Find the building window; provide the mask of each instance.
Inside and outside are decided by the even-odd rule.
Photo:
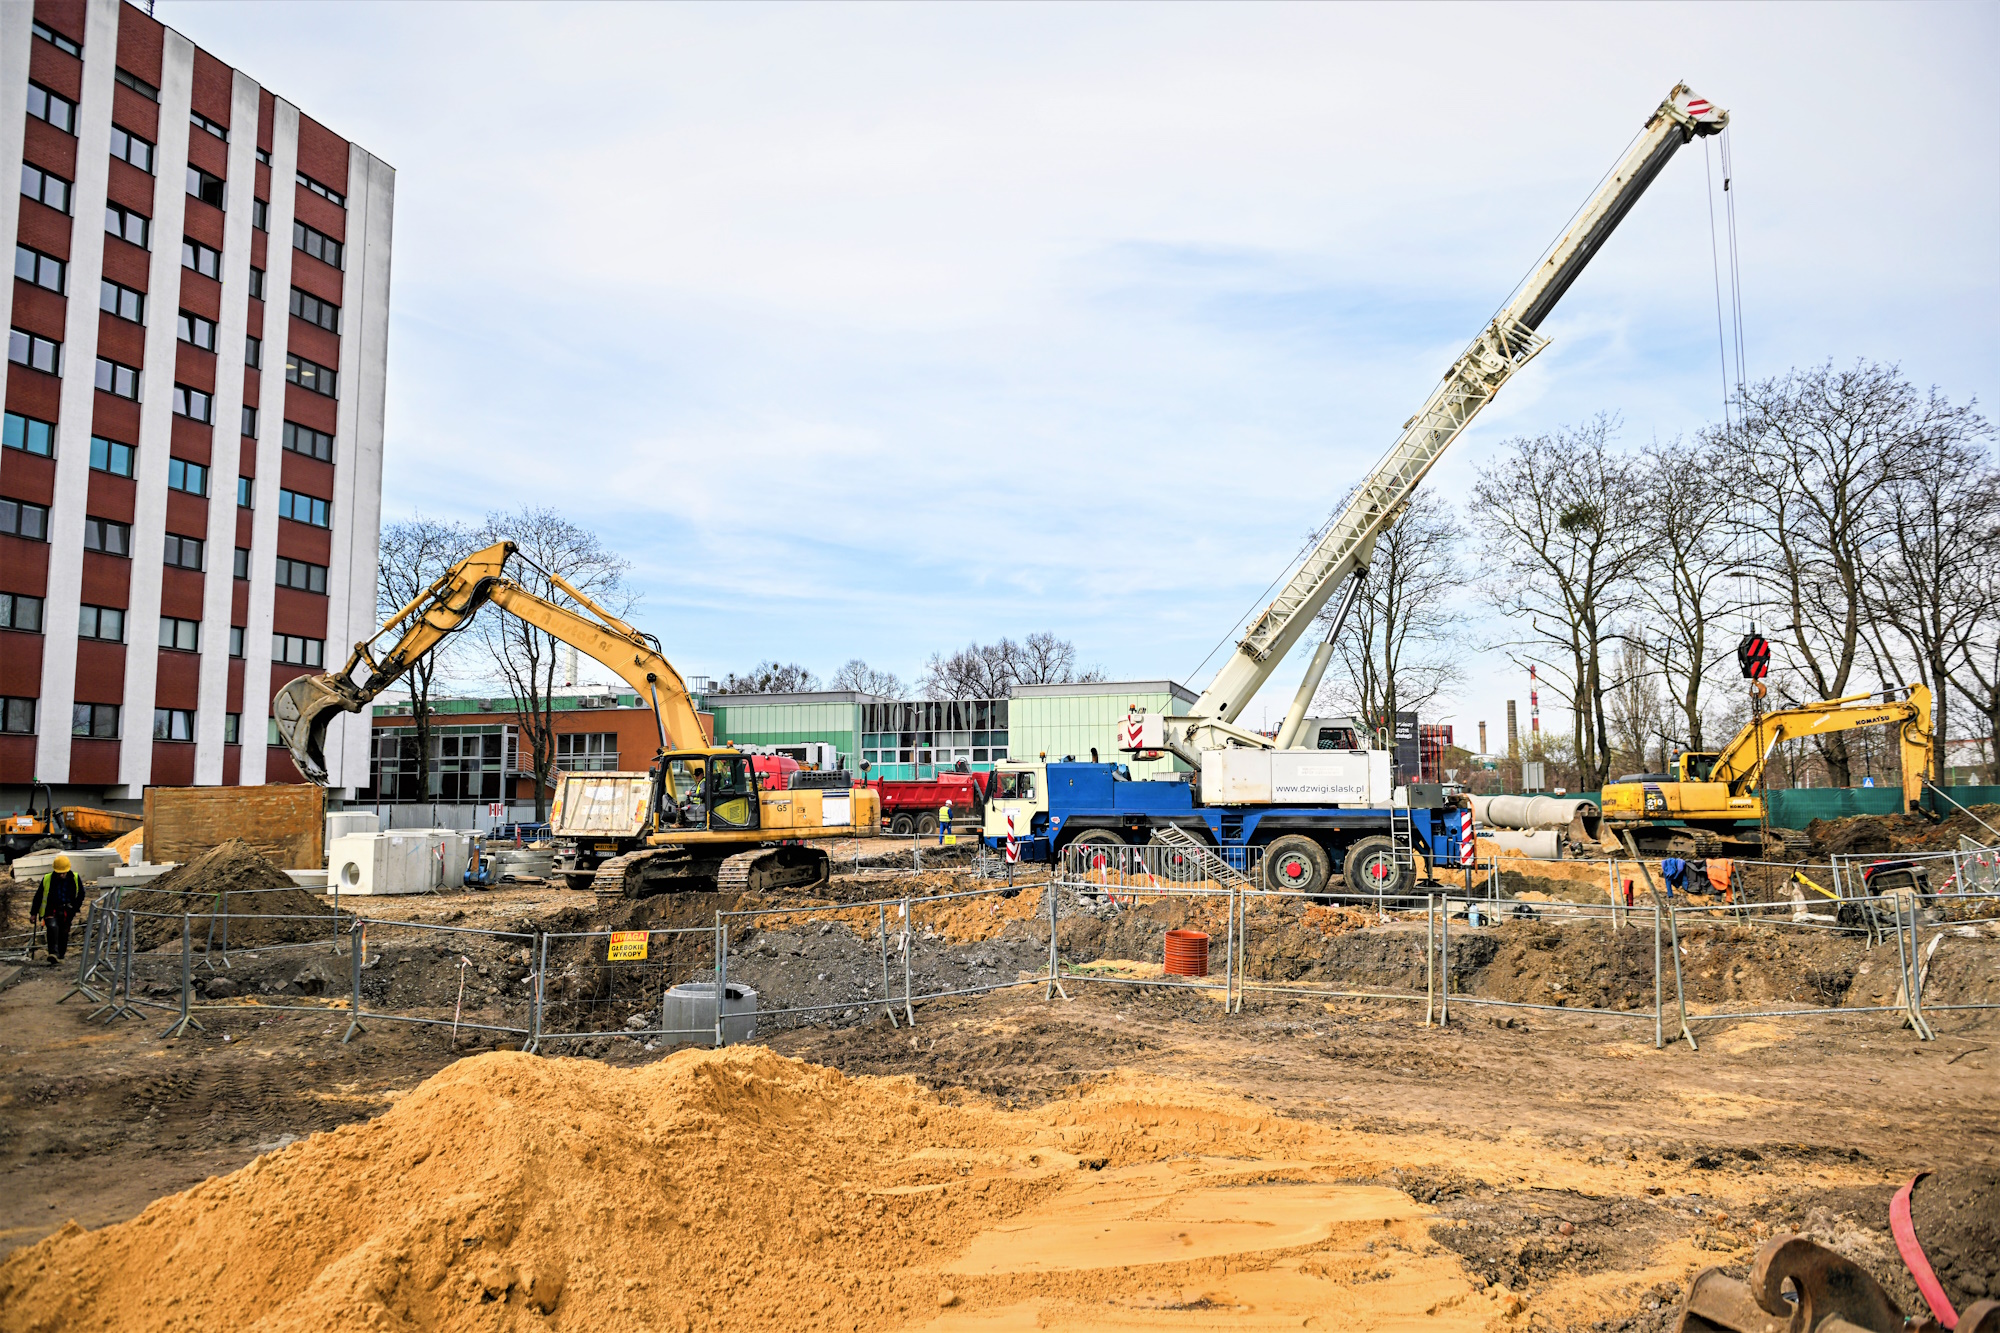
[[[566,772],[603,771],[616,771],[618,766],[617,737],[615,733],[559,734],[557,739],[556,768]]]
[[[153,174],[156,157],[156,145],[115,125],[111,128],[110,143],[110,157],[123,161],[149,174]]]
[[[287,665],[300,665],[317,668],[323,665],[324,640],[290,635],[273,635],[271,661]]]
[[[333,436],[296,423],[286,421],[284,425],[283,448],[323,461],[332,462]]]
[[[279,517],[319,527],[330,527],[329,505],[326,500],[296,492],[280,489]]]
[[[267,201],[260,199],[253,199],[252,220],[255,229],[269,233],[269,205]]]
[[[100,357],[96,363],[96,387],[100,390],[133,400],[139,399],[141,390],[141,372],[136,368],[126,366]]]
[[[244,405],[241,410],[241,434],[245,437],[253,440],[257,439],[257,415],[258,409],[249,405]]]
[[[252,298],[263,299],[265,294],[265,270],[253,266],[249,271],[249,294]]]
[[[215,351],[216,326],[214,322],[183,309],[178,316],[178,338],[207,351]]]
[[[327,569],[310,563],[280,557],[277,561],[276,584],[280,586],[317,594],[325,594]]]
[[[72,710],[72,736],[106,739],[116,739],[119,735],[119,720],[120,710],[118,705],[89,703],[75,703]]]
[[[49,374],[60,375],[61,343],[18,329],[13,329],[10,336],[9,360],[16,364]]]
[[[29,116],[40,119],[74,136],[76,120],[76,105],[67,99],[32,82],[28,87],[27,108]]]
[[[204,130],[225,143],[229,142],[226,128],[198,112],[190,111],[190,118],[191,124]]]
[[[339,307],[294,287],[291,293],[290,309],[292,314],[331,332],[339,333]]]
[[[43,614],[43,599],[39,597],[8,593],[0,593],[0,628],[29,633],[40,633],[42,629]]]
[[[141,324],[144,322],[145,294],[108,279],[102,279],[101,284],[100,305],[101,309],[117,317]]]
[[[170,489],[205,497],[208,492],[208,468],[203,465],[177,458],[170,459],[168,484]]]
[[[212,395],[185,385],[176,384],[173,395],[173,409],[174,413],[205,424],[213,424],[213,404]]]
[[[0,499],[0,535],[8,535],[36,541],[47,540],[48,507],[28,502]]]
[[[17,244],[16,277],[60,294],[66,291],[66,265],[64,261]]]
[[[343,247],[341,243],[299,222],[295,222],[293,231],[295,248],[327,263],[337,269],[341,268]]]
[[[159,648],[187,652],[199,652],[199,640],[200,622],[195,620],[161,616],[159,623]]]
[[[261,339],[254,335],[246,335],[245,362],[246,367],[253,369],[261,369]],[[244,434],[254,436],[254,429],[246,429]]]
[[[33,734],[35,730],[35,720],[37,700],[29,698],[7,697],[0,704],[0,731],[13,734]]]
[[[190,742],[195,739],[195,712],[191,710],[156,708],[154,712],[153,737],[154,741],[167,741]]]
[[[91,441],[91,468],[119,476],[132,477],[134,469],[134,448],[130,445],[94,436]]]
[[[219,209],[226,208],[226,183],[224,179],[191,165],[187,169],[187,194]]]
[[[124,639],[125,625],[125,613],[124,609],[82,605],[79,614],[79,635],[83,638],[122,643]]]
[[[272,166],[272,156],[269,150],[260,147],[256,149],[256,160],[259,164],[267,166]]]
[[[4,417],[4,447],[44,457],[52,456],[56,432],[54,424],[7,411]]]
[[[88,551],[129,558],[131,549],[129,524],[112,520],[86,516],[84,528],[84,548]]]
[[[106,232],[144,249],[150,249],[150,219],[119,205],[106,204]]]
[[[66,215],[70,213],[74,186],[70,182],[24,163],[22,169],[21,191],[24,196],[37,201]]]
[[[245,628],[241,626],[230,626],[229,656],[233,658],[243,658],[245,654]]]
[[[237,504],[239,508],[253,508],[254,481],[251,477],[239,476],[237,491]]]
[[[207,277],[219,280],[221,252],[192,239],[184,237],[182,252],[182,266]]]
[[[159,99],[159,88],[139,78],[120,67],[115,69],[116,82],[129,88],[146,98],[157,103]]]
[[[299,185],[339,206],[344,208],[345,200],[343,195],[301,172],[296,172],[296,180]]]
[[[335,371],[288,352],[286,370],[287,381],[328,397],[337,397],[337,376]]]
[[[203,568],[204,541],[200,539],[169,533],[165,536],[163,552],[163,563],[167,566],[199,571]]]
[[[249,571],[251,548],[234,548],[233,576],[238,579],[248,579],[250,575]]]
[[[224,744],[240,744],[241,713],[225,713]]]
[[[81,46],[75,41],[55,31],[39,19],[32,22],[32,31],[34,36],[50,43],[65,54],[81,58]]]

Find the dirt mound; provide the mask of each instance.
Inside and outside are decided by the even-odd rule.
[[[1811,821],[1807,830],[1814,855],[1849,854],[1884,854],[1902,852],[1939,851],[1956,849],[1962,836],[1982,845],[1990,845],[1996,840],[1992,828],[2000,828],[2000,805],[1971,806],[1970,813],[1955,810],[1948,818],[1935,823],[1919,815],[1902,814],[1854,816],[1840,819]]]
[[[227,912],[230,949],[262,947],[332,937],[335,914],[325,900],[296,886],[287,875],[241,839],[232,839],[157,878],[144,888],[123,892],[120,905],[142,914],[134,925],[137,948],[146,951],[180,939],[182,913],[191,914],[190,928],[197,942],[208,940],[211,912]],[[244,917],[281,919],[248,920]]]
[[[1949,1168],[1923,1177],[1911,1193],[1913,1229],[1954,1307],[1961,1315],[1975,1300],[2000,1295],[2000,1167],[1990,1164]]]
[[[52,1327],[342,1329],[866,1328],[919,1324],[933,1315],[1041,1311],[1071,1327],[1083,1311],[1132,1315],[1201,1299],[1236,1306],[1240,1284],[1268,1309],[1339,1314],[1342,1324],[1413,1323],[1443,1300],[1468,1330],[1497,1314],[1496,1296],[1474,1290],[1457,1258],[1427,1239],[1427,1210],[1396,1189],[1348,1183],[1385,1169],[1330,1127],[1277,1118],[1245,1100],[1159,1080],[1119,1077],[1033,1113],[944,1104],[906,1079],[853,1078],[757,1049],[684,1053],[635,1071],[507,1053],[465,1059],[437,1074],[376,1120],[323,1133],[151,1206],[135,1220],[88,1233],[73,1224],[0,1264],[0,1330]],[[1348,1273],[1393,1252],[1398,1281],[1354,1285]]]

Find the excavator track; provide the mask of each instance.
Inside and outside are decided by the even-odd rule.
[[[685,847],[673,846],[635,850],[606,860],[598,866],[589,884],[600,906],[667,892],[761,892],[820,888],[830,881],[831,860],[823,849],[787,843],[777,847],[751,849],[723,859],[697,858]]]
[[[831,861],[824,849],[795,844],[736,854],[722,863],[715,886],[719,892],[754,892],[791,891],[820,888],[830,881]]]

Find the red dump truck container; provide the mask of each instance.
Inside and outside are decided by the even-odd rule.
[[[947,803],[952,807],[954,824],[964,831],[957,821],[982,818],[985,797],[993,775],[987,772],[947,772],[930,779],[900,780],[873,779],[863,784],[877,790],[881,802],[883,829],[891,833],[928,835],[938,833],[938,810]]]

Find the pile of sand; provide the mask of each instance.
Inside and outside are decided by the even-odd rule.
[[[465,1059],[430,1079],[378,1119],[316,1136],[151,1206],[135,1220],[88,1233],[73,1225],[0,1263],[0,1328],[533,1329],[885,1328],[964,1318],[977,1327],[1036,1327],[1038,1315],[1066,1325],[1160,1308],[1160,1302],[1258,1306],[1296,1326],[1310,1313],[1347,1323],[1421,1323],[1426,1309],[1448,1301],[1453,1319],[1424,1326],[1476,1328],[1495,1315],[1497,1296],[1474,1291],[1458,1259],[1429,1240],[1424,1209],[1399,1190],[1349,1183],[1386,1167],[1335,1128],[1271,1116],[1251,1101],[1161,1081],[1122,1077],[1029,1113],[944,1105],[907,1079],[851,1078],[754,1048],[682,1053],[638,1071],[507,1053]],[[1348,1274],[1395,1249],[1397,1280],[1355,1285]]]
[[[198,948],[208,937],[211,912],[227,912],[229,948],[259,947],[331,937],[336,913],[323,899],[296,886],[289,877],[246,842],[234,838],[160,876],[141,889],[123,891],[119,905],[142,914],[135,925],[136,946],[143,951],[180,940],[182,913],[191,914],[190,927]]]

